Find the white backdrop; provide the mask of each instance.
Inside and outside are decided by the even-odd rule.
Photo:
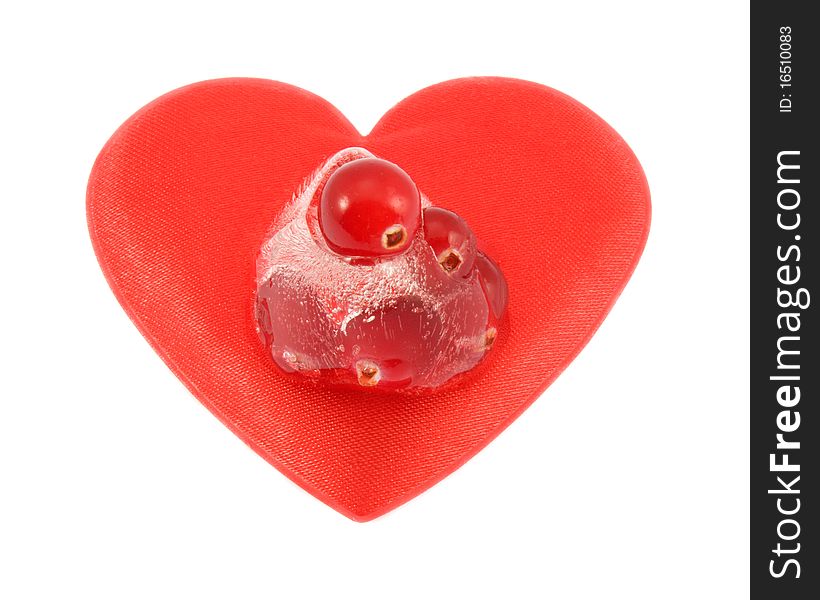
[[[688,2],[683,9],[662,2],[506,2],[497,3],[389,2],[277,3],[55,2],[4,3],[0,11],[0,48],[4,74],[0,104],[0,259],[2,265],[0,415],[0,598],[631,598],[743,598],[748,596],[748,123],[748,8],[746,2]],[[125,118],[158,95],[196,80],[228,76],[268,77],[301,86],[333,102],[362,131],[367,131],[390,106],[423,86],[466,75],[501,75],[534,80],[570,94],[600,114],[627,140],[645,167],[653,197],[653,225],[643,259],[617,305],[590,344],[550,389],[510,428],[458,472],[397,511],[368,524],[352,523],[296,487],[235,438],[191,396],[150,349],[117,304],[96,264],[85,227],[84,187],[96,153]]]

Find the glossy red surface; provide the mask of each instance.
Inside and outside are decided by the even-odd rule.
[[[318,216],[320,227],[329,247],[340,254],[348,256],[383,256],[397,254],[406,250],[418,230],[421,209],[419,192],[414,182],[403,170],[391,162],[377,158],[367,158],[353,161],[341,166],[330,176],[321,193]]]
[[[483,253],[479,252],[475,261],[475,268],[478,274],[493,312],[497,319],[501,318],[507,307],[509,292],[506,280],[498,265]]]
[[[441,267],[450,275],[454,277],[466,278],[471,274],[476,255],[476,241],[475,236],[467,223],[459,216],[453,212],[436,206],[430,206],[423,211],[423,224],[424,238],[433,250]]]

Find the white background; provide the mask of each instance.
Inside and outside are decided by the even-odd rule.
[[[226,2],[178,6],[171,3],[4,3],[0,15],[3,80],[0,98],[0,345],[0,598],[19,598],[721,598],[748,597],[748,8],[745,2],[585,2],[409,3],[341,1],[326,5],[293,1],[286,4]],[[540,400],[483,452],[445,481],[391,514],[365,525],[348,521],[288,481],[226,430],[176,380],[121,311],[98,269],[86,231],[84,187],[97,151],[124,119],[154,97],[192,81],[225,76],[258,76],[289,82],[326,97],[366,132],[390,106],[423,86],[466,75],[502,75],[535,80],[571,94],[602,116],[628,141],[645,168],[653,195],[653,226],[642,262],[613,311],[591,343]]]

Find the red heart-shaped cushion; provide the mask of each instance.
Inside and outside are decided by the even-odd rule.
[[[311,93],[283,83],[252,79],[227,79],[198,83],[169,93],[140,110],[115,133],[98,158],[90,178],[87,202],[90,233],[101,267],[121,305],[161,357],[203,404],[266,460],[313,495],[354,520],[366,521],[397,507],[455,470],[503,430],[554,380],[593,335],[628,280],[646,241],[650,215],[649,190],[637,159],[616,132],[583,105],[549,87],[514,79],[485,77],[452,80],[419,91],[390,110],[367,136],[362,136],[332,105]],[[280,374],[258,341],[252,312],[256,254],[276,214],[307,175],[337,150],[358,145],[404,168],[433,203],[460,213],[507,276],[509,287],[508,319],[486,366],[453,388],[424,396],[386,396],[316,387]]]

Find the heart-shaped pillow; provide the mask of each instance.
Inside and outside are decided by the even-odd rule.
[[[87,207],[91,238],[104,274],[125,311],[171,369],[211,412],[275,467],[312,494],[352,519],[363,521],[379,516],[422,492],[459,467],[503,430],[557,377],[595,332],[631,275],[645,243],[650,219],[649,193],[641,167],[624,141],[602,120],[578,102],[550,88],[516,79],[481,77],[452,80],[419,91],[392,108],[364,137],[328,102],[299,88],[269,80],[231,79],[208,81],[181,88],[152,102],[124,123],[100,152],[89,181]],[[508,319],[486,366],[453,388],[422,396],[387,396],[319,387],[281,374],[258,341],[253,314],[256,255],[274,218],[306,176],[334,152],[349,146],[360,146],[404,168],[432,202],[463,215],[509,282]]]

